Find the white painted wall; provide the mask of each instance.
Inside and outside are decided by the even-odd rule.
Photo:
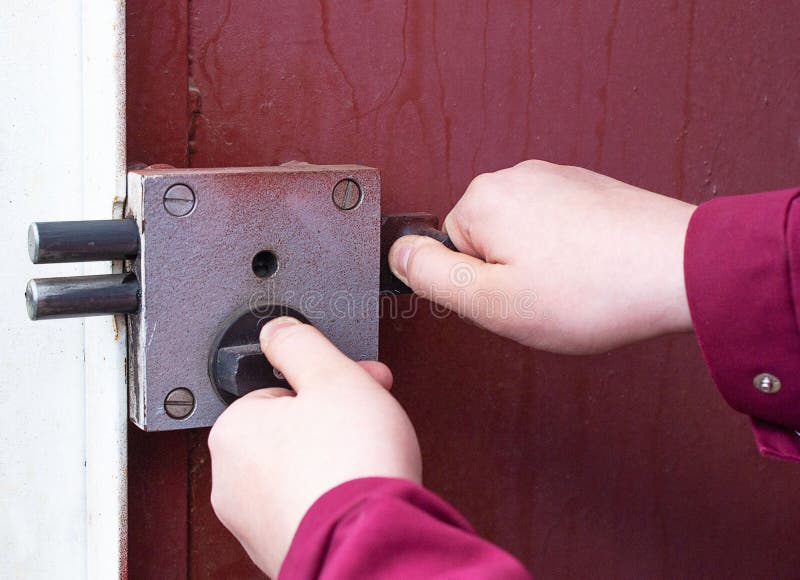
[[[119,190],[124,133],[120,104],[124,61],[123,22],[124,4],[102,0],[43,2],[36,0],[17,0],[4,4],[0,16],[0,519],[0,575],[5,578],[114,578],[124,566],[124,534],[120,533],[125,514],[125,392],[121,344],[114,342],[110,319],[30,322],[25,312],[24,289],[28,278],[82,274],[83,264],[32,266],[27,256],[27,225],[33,221],[110,217],[113,197]],[[87,177],[92,163],[102,164],[99,174]],[[109,269],[107,263],[92,268]]]

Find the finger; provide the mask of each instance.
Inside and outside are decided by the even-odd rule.
[[[459,208],[461,207],[457,206],[447,214],[442,224],[441,230],[448,235],[453,245],[457,248],[459,252],[474,257],[481,259],[483,257],[471,240],[468,234],[462,226],[458,217]]]
[[[357,364],[361,367],[386,390],[391,390],[393,382],[393,376],[389,367],[382,363],[377,361],[359,361]]]
[[[389,262],[392,271],[417,294],[449,308],[468,318],[476,318],[480,316],[484,294],[497,292],[503,286],[501,282],[504,266],[500,264],[488,264],[477,258],[450,250],[440,243],[430,238],[422,236],[405,236],[398,239],[390,249]]]
[[[240,398],[242,399],[248,398],[253,399],[272,399],[286,397],[291,397],[296,395],[296,393],[290,389],[278,387],[273,387],[269,388],[264,388],[253,391]]]
[[[271,364],[283,374],[298,394],[307,389],[319,388],[334,381],[356,381],[371,377],[366,370],[342,353],[316,328],[289,317],[279,317],[266,324],[261,331],[260,338],[261,349]]]
[[[487,218],[497,213],[497,203],[491,203],[492,191],[497,187],[495,174],[482,174],[477,176],[472,180],[462,196],[443,221],[441,230],[447,233],[455,247],[462,253],[487,261],[488,251],[485,242],[493,236],[482,236],[479,232],[486,223]],[[486,207],[488,198],[490,205]]]

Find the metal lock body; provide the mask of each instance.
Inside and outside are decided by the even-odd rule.
[[[207,169],[146,169],[128,172],[127,217],[135,218],[140,234],[139,253],[130,265],[141,285],[140,309],[129,316],[129,405],[131,421],[148,431],[210,426],[231,399],[212,382],[215,342],[232,315],[245,309],[261,322],[285,308],[303,315],[353,360],[377,359],[380,264],[380,178],[378,170],[360,166],[317,166],[295,163],[278,167]],[[180,419],[167,411],[165,400],[177,389],[188,389],[194,397],[193,405],[182,404],[188,415]]]
[[[36,279],[30,281],[26,290],[27,311],[32,320],[116,314],[127,314],[129,417],[138,427],[150,431],[209,426],[234,399],[260,387],[290,386],[259,351],[258,330],[271,318],[288,314],[314,325],[348,356],[358,361],[378,358],[379,294],[403,294],[411,290],[391,273],[388,264],[389,248],[398,237],[409,234],[426,235],[455,250],[433,214],[415,213],[380,216],[381,183],[378,170],[361,166],[317,166],[295,162],[278,167],[207,169],[177,169],[162,165],[128,172],[128,194],[124,219],[33,223],[29,230],[29,253],[33,263],[117,260],[117,274]]]

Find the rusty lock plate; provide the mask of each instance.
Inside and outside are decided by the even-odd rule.
[[[131,265],[141,284],[141,308],[130,316],[129,405],[131,421],[146,430],[170,430],[211,425],[227,404],[209,377],[209,355],[221,326],[235,311],[245,308],[257,313],[277,304],[301,313],[354,360],[375,359],[378,351],[378,303],[380,272],[380,178],[378,170],[360,166],[319,166],[292,164],[280,167],[208,169],[146,169],[128,172],[128,214],[140,227],[140,253]],[[166,399],[177,389],[188,389],[194,397],[194,406],[184,405],[185,418],[167,412]]]
[[[448,244],[447,237],[436,229],[438,219],[428,214],[380,215],[381,184],[378,170],[361,166],[315,166],[298,162],[278,167],[210,169],[150,168],[128,172],[127,217],[135,219],[140,232],[139,253],[129,264],[140,283],[140,310],[129,315],[129,409],[132,422],[148,431],[210,426],[235,396],[252,389],[256,383],[252,375],[236,386],[243,373],[267,377],[269,386],[286,385],[269,367],[254,369],[254,338],[267,319],[284,312],[296,313],[321,330],[342,351],[355,360],[377,359],[379,292],[404,293],[410,290],[389,272],[385,257],[392,242],[402,234],[427,234]]]

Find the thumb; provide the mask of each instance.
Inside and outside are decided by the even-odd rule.
[[[348,382],[367,379],[375,382],[371,375],[358,364],[340,351],[317,328],[290,317],[279,317],[268,322],[262,329],[260,335],[260,346],[270,363],[284,375],[290,384],[298,394],[307,389],[312,390],[336,382]]]
[[[478,313],[473,312],[474,301],[480,294],[500,288],[500,278],[502,274],[503,264],[489,264],[475,257],[450,250],[441,243],[429,237],[410,235],[399,238],[391,247],[388,258],[389,264],[393,273],[417,294],[436,303],[449,308],[468,318],[478,318]]]

